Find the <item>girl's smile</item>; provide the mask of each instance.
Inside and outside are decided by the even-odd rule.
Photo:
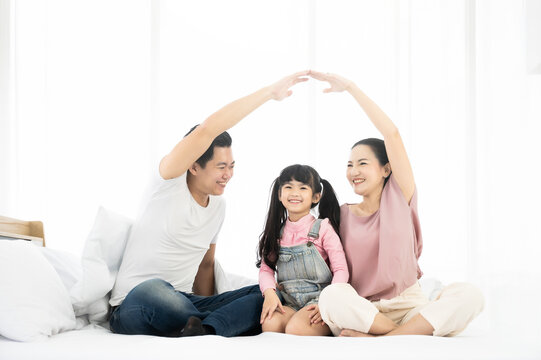
[[[318,202],[320,194],[314,195],[310,186],[301,182],[294,180],[290,180],[281,187],[279,195],[279,199],[288,212],[289,217],[291,221],[296,221],[309,213],[313,203]]]

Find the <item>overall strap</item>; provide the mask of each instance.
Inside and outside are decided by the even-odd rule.
[[[316,219],[314,223],[313,223],[307,236],[314,239],[318,239],[319,238],[319,234],[321,223],[323,219]]]
[[[317,239],[319,238],[319,234],[321,223],[323,219],[316,219],[314,223],[312,225],[308,233],[307,237],[315,239]],[[280,232],[280,238],[282,238],[284,230],[285,224],[281,227]]]

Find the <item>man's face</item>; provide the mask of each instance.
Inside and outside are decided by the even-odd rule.
[[[205,168],[201,168],[197,163],[197,179],[199,185],[198,188],[204,193],[212,195],[222,195],[228,182],[233,177],[235,161],[234,161],[231,147],[215,147],[212,159],[207,162]]]

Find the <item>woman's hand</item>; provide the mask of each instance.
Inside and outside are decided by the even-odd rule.
[[[323,90],[324,93],[337,92],[341,92],[345,90],[348,90],[351,85],[353,85],[353,82],[345,78],[335,74],[329,73],[323,73],[312,70],[309,71],[309,76],[315,79],[328,82],[331,87]]]
[[[264,291],[264,297],[265,299],[262,307],[262,311],[260,320],[260,324],[263,324],[267,320],[271,319],[274,312],[278,310],[284,315],[285,311],[280,300],[275,292],[275,289],[270,288]]]
[[[310,324],[317,324],[321,323],[321,325],[325,325],[321,317],[321,315],[319,311],[319,308],[317,304],[312,304],[305,308],[309,311]]]
[[[288,76],[269,86],[269,90],[271,94],[271,98],[275,100],[280,101],[287,97],[289,97],[292,93],[291,87],[300,82],[304,82],[310,79],[306,77],[309,73],[308,69],[307,71],[302,71]]]

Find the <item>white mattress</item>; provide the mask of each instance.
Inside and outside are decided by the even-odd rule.
[[[281,334],[267,333],[251,337],[226,338],[218,336],[209,336],[186,338],[163,338],[151,336],[133,336],[112,334],[108,329],[95,325],[91,325],[82,329],[58,334],[42,342],[24,343],[16,342],[0,337],[0,360],[45,359],[58,360],[69,359],[116,360],[127,359],[131,360],[144,359],[269,359],[391,359],[395,360],[410,359],[422,360],[447,359],[488,359],[492,360],[505,359],[541,359],[541,344],[534,338],[518,337],[514,338],[486,335],[477,335],[466,332],[454,338],[445,338],[425,336],[403,336],[370,338],[301,337]]]

